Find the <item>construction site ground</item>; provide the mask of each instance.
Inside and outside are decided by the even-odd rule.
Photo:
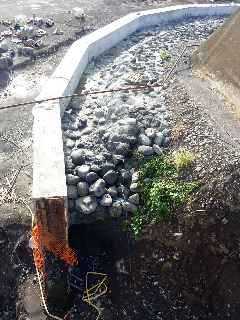
[[[238,212],[240,208],[239,193],[240,189],[239,182],[240,173],[239,160],[239,114],[232,109],[207,82],[197,79],[191,81],[188,73],[184,73],[168,88],[169,106],[174,112],[174,125],[179,128],[172,144],[172,149],[182,146],[186,146],[194,151],[198,156],[193,168],[186,175],[192,175],[201,181],[201,187],[194,202],[173,215],[171,220],[155,227],[151,226],[146,230],[141,240],[137,242],[134,257],[129,261],[131,271],[127,279],[123,279],[124,274],[113,279],[112,297],[122,310],[126,309],[127,319],[139,319],[143,317],[142,306],[148,300],[158,309],[159,287],[164,288],[166,298],[160,305],[165,307],[159,311],[163,319],[238,319],[239,305],[239,222]],[[32,178],[31,165],[31,132],[32,120],[31,107],[26,107],[1,111],[0,132],[1,193],[0,198],[0,250],[3,261],[0,267],[0,299],[2,303],[0,309],[0,319],[46,319],[40,307],[31,252],[28,244],[30,233],[31,182]],[[33,64],[14,72],[12,84],[0,93],[1,106],[33,99],[37,96],[42,86],[62,58],[67,48],[65,47],[54,54],[41,58]],[[97,1],[94,6],[87,1],[69,2],[52,3],[52,16],[60,15],[75,6],[83,7],[89,15],[91,23],[96,28],[132,11],[157,7],[170,4],[170,2],[152,1],[126,1],[120,6],[114,1],[106,0],[101,2]],[[1,16],[7,17],[21,13],[28,15],[39,10],[42,16],[48,15],[49,7],[35,4],[31,0],[31,6],[25,1],[16,6],[16,1],[1,2]],[[105,319],[113,319],[112,312],[117,320],[117,311],[110,309]],[[141,313],[136,317],[132,312],[135,308]],[[154,319],[152,313],[144,318]],[[91,313],[90,318],[97,318]],[[175,235],[183,233],[180,238]]]

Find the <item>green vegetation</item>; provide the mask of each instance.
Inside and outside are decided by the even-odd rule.
[[[162,61],[167,61],[171,59],[171,55],[170,54],[167,50],[161,49],[160,52],[160,57]]]
[[[172,156],[167,156],[163,157],[157,156],[148,161],[141,161],[139,169],[140,177],[138,185],[139,185],[139,191],[141,203],[141,207],[134,214],[131,221],[131,228],[135,235],[138,236],[145,225],[152,223],[156,223],[167,217],[173,209],[178,207],[188,200],[189,196],[199,184],[196,182],[187,182],[179,179],[179,163],[178,167],[172,159]],[[187,165],[187,161],[185,161],[183,166]]]
[[[173,152],[173,161],[175,165],[175,166],[178,171],[187,167],[195,160],[195,155],[191,152],[183,148],[177,151]]]

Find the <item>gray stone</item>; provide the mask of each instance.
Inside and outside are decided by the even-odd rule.
[[[159,145],[157,146],[162,146],[164,138],[164,135],[161,133],[157,133],[155,139],[154,140],[154,144]]]
[[[81,179],[85,179],[87,174],[88,174],[90,170],[90,166],[88,165],[82,165],[78,167],[77,166],[76,171],[78,175]]]
[[[138,190],[138,183],[135,182],[130,185],[130,189],[132,193],[136,193]]]
[[[130,190],[125,186],[122,185],[117,187],[119,196],[123,198],[123,199],[127,199],[130,194]]]
[[[157,145],[155,143],[153,146],[153,149],[157,155],[162,155],[163,153],[162,149]]]
[[[67,174],[66,179],[67,184],[72,185],[77,185],[78,182],[80,182],[80,178],[79,177],[72,174]]]
[[[110,170],[104,174],[103,178],[109,186],[114,185],[116,182],[118,178],[118,174],[113,170]]]
[[[133,195],[129,197],[128,201],[133,204],[135,205],[139,205],[139,200],[140,202],[139,195],[140,194],[135,193],[137,194],[133,194]]]
[[[150,138],[143,134],[140,134],[139,137],[139,144],[142,145],[150,146],[151,145],[151,141]]]
[[[94,212],[97,208],[97,202],[95,197],[93,196],[87,196],[83,197],[80,197],[80,198],[76,200],[76,209],[79,211],[84,213],[85,214],[90,214]]]
[[[124,210],[128,212],[134,213],[137,209],[137,206],[134,204],[127,201],[128,202],[124,202],[123,205],[123,210]]]
[[[138,148],[138,152],[144,155],[145,156],[150,156],[154,154],[154,151],[152,147],[148,146],[139,146]]]
[[[80,130],[86,128],[87,126],[87,119],[81,118],[83,119],[80,119],[78,123],[78,127]]]
[[[138,172],[134,172],[132,175],[132,182],[137,182],[139,179],[139,173]]]
[[[129,152],[130,151],[130,147],[128,143],[119,142],[115,144],[115,153],[119,155],[127,155]]]
[[[120,171],[120,182],[125,185],[129,185],[130,184],[132,180],[132,176],[130,172],[128,170],[122,169]]]
[[[78,192],[80,196],[84,196],[88,195],[89,191],[89,187],[87,183],[85,182],[79,182],[77,185]]]
[[[170,130],[166,128],[165,127],[162,131],[163,136],[166,137],[170,135]]]
[[[171,139],[170,137],[165,137],[163,143],[164,146],[166,146],[170,143]]]
[[[65,145],[67,146],[65,147],[72,148],[75,146],[75,141],[71,139],[67,139]]]
[[[89,191],[91,193],[98,197],[101,197],[106,191],[106,184],[104,180],[102,179],[98,179],[97,181],[90,186]]]
[[[68,185],[67,188],[67,194],[69,199],[76,199],[78,196],[78,191],[76,186],[72,185]]]
[[[30,47],[23,47],[22,50],[22,55],[25,56],[33,57],[35,53],[34,54],[34,49]]]
[[[9,44],[6,40],[3,40],[0,44],[0,54],[7,52],[10,46],[10,42]]]
[[[156,133],[156,131],[152,128],[147,128],[145,131],[145,135],[151,139],[153,139],[155,137]]]
[[[100,166],[96,165],[97,164],[92,164],[91,167],[91,171],[96,172],[96,173],[100,172],[101,169]]]
[[[7,58],[3,57],[0,57],[0,70],[8,70],[10,66],[8,61]]]
[[[106,175],[104,174],[111,170],[114,170],[115,168],[114,164],[110,162],[106,162],[106,163],[102,165],[101,170],[100,172],[102,176]]]
[[[110,207],[112,204],[112,197],[108,194],[104,194],[100,201],[100,205],[107,207]]]
[[[116,187],[114,186],[112,186],[107,189],[108,194],[110,194],[112,198],[117,198],[118,194],[118,191]]]
[[[75,166],[72,161],[72,158],[70,157],[66,157],[65,160],[65,169],[66,173],[72,173],[72,171],[75,167]]]
[[[86,181],[90,184],[91,184],[96,181],[97,181],[99,177],[97,173],[95,172],[89,172],[86,176]]]
[[[110,207],[109,212],[111,217],[120,217],[122,213],[122,205],[120,201],[115,201],[117,202],[113,202],[112,206]]]
[[[117,165],[124,162],[124,156],[120,155],[113,155],[112,158],[114,164]]]
[[[80,165],[84,162],[85,158],[85,154],[83,150],[79,149],[75,149],[77,150],[73,150],[71,154],[71,156],[72,160],[75,165]]]

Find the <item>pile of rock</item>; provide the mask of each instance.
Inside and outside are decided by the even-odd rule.
[[[215,19],[198,21],[193,20],[172,26],[158,27],[142,31],[131,36],[114,48],[90,63],[85,73],[85,79],[78,90],[90,91],[121,88],[133,84],[159,84],[158,88],[136,92],[128,91],[110,94],[92,95],[73,100],[65,112],[62,122],[64,141],[65,162],[68,188],[70,221],[77,223],[88,217],[92,221],[112,216],[117,217],[128,212],[133,213],[139,206],[139,198],[137,180],[137,174],[131,162],[132,155],[136,152],[140,153],[147,157],[161,154],[170,141],[171,116],[168,111],[166,97],[167,84],[159,85],[171,66],[172,60],[176,60],[182,50],[182,44],[185,40],[193,44],[207,37],[223,20]],[[161,50],[165,50],[170,58],[167,60],[162,58],[160,54]]]
[[[141,134],[136,119],[132,118],[126,118],[116,122],[113,126],[111,131],[104,134],[103,139],[103,143],[108,151],[105,151],[102,155],[102,163],[96,160],[100,159],[87,150],[82,148],[75,148],[66,158],[67,183],[68,187],[69,209],[72,213],[71,215],[76,223],[76,219],[80,219],[82,215],[88,215],[93,213],[97,213],[99,218],[106,218],[107,216],[118,217],[124,212],[133,212],[137,209],[139,202],[138,186],[137,185],[138,175],[133,168],[129,168],[126,164],[126,160],[131,156],[134,150],[136,150],[145,156],[149,156],[162,153],[162,146],[169,142],[169,129],[162,132],[158,132],[152,128],[148,128]],[[68,139],[68,147],[70,143],[70,139]]]

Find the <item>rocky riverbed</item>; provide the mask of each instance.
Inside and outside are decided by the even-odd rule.
[[[138,92],[126,91],[97,95],[89,95],[84,98],[75,98],[70,104],[63,117],[62,122],[66,170],[66,178],[68,189],[70,223],[75,224],[85,221],[92,221],[109,217],[118,217],[127,212],[133,212],[139,206],[139,198],[137,185],[138,175],[130,160],[133,155],[139,153],[146,157],[162,154],[171,141],[171,115],[167,107],[165,91],[169,83],[164,84],[154,89]],[[189,67],[190,60],[189,55],[199,43],[208,37],[224,20],[223,18],[207,18],[199,20],[189,20],[174,25],[160,26],[136,33],[94,61],[88,66],[77,92],[120,88],[136,84],[158,84],[171,69],[183,48],[188,46],[177,69]]]

